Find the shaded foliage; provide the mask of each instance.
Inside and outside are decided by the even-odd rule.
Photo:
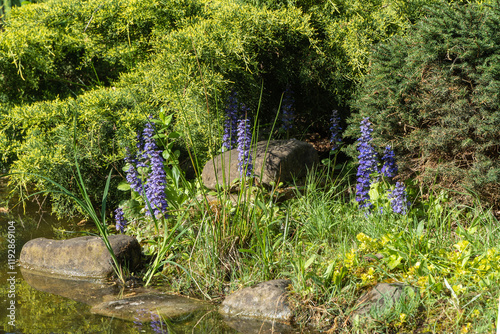
[[[500,95],[500,69],[498,62],[500,55],[500,5],[496,3],[491,6],[473,4],[448,7],[435,7],[429,10],[427,18],[418,23],[406,37],[396,37],[389,42],[379,46],[372,59],[372,68],[354,104],[359,113],[352,118],[351,134],[355,133],[355,127],[360,119],[369,115],[373,121],[375,130],[373,136],[379,147],[391,143],[398,157],[401,169],[406,176],[417,176],[427,187],[437,186],[459,191],[459,197],[467,194],[479,198],[489,205],[500,206]]]

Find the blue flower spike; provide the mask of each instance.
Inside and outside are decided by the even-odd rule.
[[[358,155],[359,163],[357,173],[356,196],[356,200],[358,201],[361,208],[366,208],[370,209],[372,205],[370,201],[369,193],[371,182],[371,174],[372,174],[378,171],[377,164],[377,153],[371,145],[372,138],[371,134],[373,131],[368,116],[361,121],[360,129],[361,131],[361,136],[358,140],[358,150],[360,154]]]

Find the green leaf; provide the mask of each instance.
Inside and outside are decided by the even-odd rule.
[[[177,132],[174,131],[174,132],[169,133],[168,136],[169,139],[175,139],[181,137],[181,134]]]
[[[417,227],[416,233],[417,237],[421,236],[424,228],[424,221],[422,220]]]
[[[304,269],[307,269],[315,260],[317,256],[316,255],[315,253],[314,255],[307,260],[304,266]]]
[[[254,250],[250,249],[239,249],[240,252],[252,254],[254,254],[255,256],[256,252]]]
[[[118,190],[125,191],[129,191],[131,188],[130,183],[129,185],[126,181],[122,181],[117,187]]]
[[[387,262],[388,267],[392,270],[398,266],[403,258],[401,256],[391,255],[389,258],[389,260]]]

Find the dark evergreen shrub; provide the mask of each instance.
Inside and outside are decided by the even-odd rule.
[[[353,106],[360,112],[352,116],[349,134],[356,138],[360,119],[369,116],[374,125],[374,140],[380,148],[390,143],[396,152],[403,177],[415,177],[428,187],[440,187],[455,190],[462,199],[477,195],[484,203],[498,208],[500,203],[500,7],[497,2],[492,6],[475,4],[433,7],[428,10],[427,17],[419,22],[405,37],[395,37],[389,42],[378,47],[371,60],[372,66]]]

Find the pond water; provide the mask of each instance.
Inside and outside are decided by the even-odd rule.
[[[9,333],[151,333],[158,333],[150,324],[146,323],[140,326],[131,322],[90,313],[91,306],[59,295],[38,290],[33,287],[25,280],[17,263],[13,265],[9,260],[9,243],[15,245],[16,260],[18,259],[22,246],[29,240],[40,237],[56,239],[66,239],[92,230],[92,226],[83,224],[77,220],[58,220],[47,212],[42,210],[37,203],[26,203],[25,208],[21,205],[15,206],[15,201],[10,201],[7,211],[5,180],[0,180],[0,334]],[[177,319],[171,319],[168,324],[169,328],[168,333],[259,333],[260,329],[255,329],[239,320],[225,321],[215,309],[192,313]],[[300,330],[280,330],[275,333],[294,333]],[[261,333],[271,332],[267,330]]]

